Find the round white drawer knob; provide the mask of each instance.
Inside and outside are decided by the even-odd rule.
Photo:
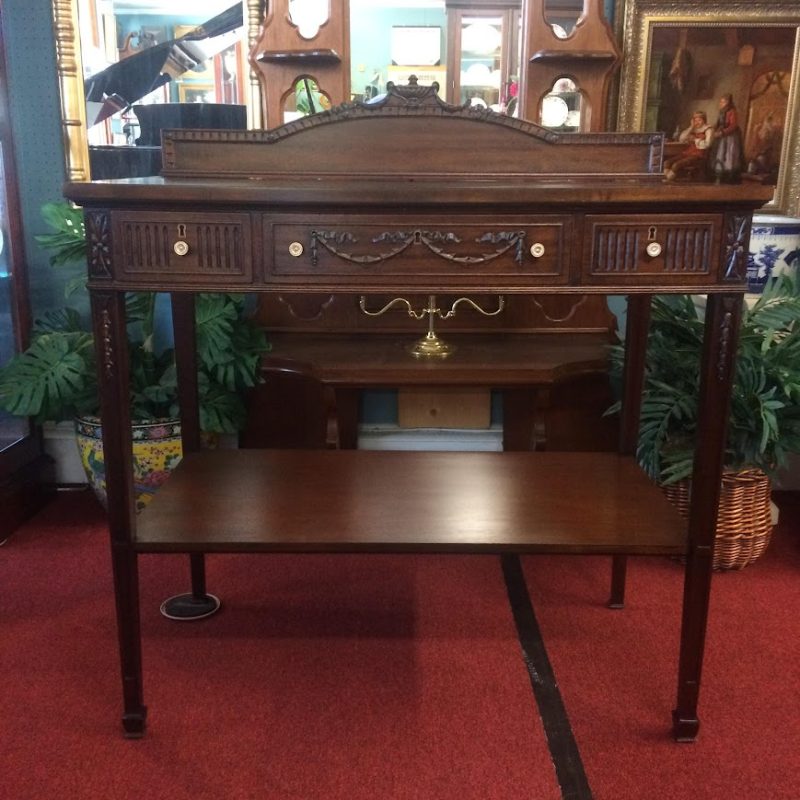
[[[646,254],[652,258],[658,257],[662,251],[662,246],[657,242],[650,242],[646,247]]]
[[[299,257],[303,254],[304,250],[302,243],[295,241],[290,244],[288,249],[291,256],[295,257]]]
[[[535,258],[539,258],[543,256],[545,252],[545,246],[542,244],[537,242],[530,247],[530,251],[531,255]]]
[[[185,256],[189,251],[189,246],[187,242],[183,241],[176,241],[173,246],[173,249],[176,255],[181,256]]]

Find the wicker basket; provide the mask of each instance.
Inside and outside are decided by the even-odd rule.
[[[717,570],[741,569],[757,560],[769,545],[772,528],[770,505],[770,480],[764,472],[758,469],[749,469],[735,472],[724,472],[722,480],[722,486],[717,524],[713,568]],[[678,509],[682,516],[687,517],[689,509],[690,482],[685,480],[662,488],[665,495]]]

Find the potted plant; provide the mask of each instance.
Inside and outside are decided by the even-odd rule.
[[[714,563],[716,568],[740,568],[754,561],[768,545],[771,528],[770,505],[770,476],[785,463],[787,455],[800,451],[800,295],[795,277],[783,273],[769,281],[754,303],[747,303],[743,312],[728,429]],[[697,429],[697,399],[704,326],[699,309],[690,296],[659,296],[653,299],[637,454],[639,462],[684,514],[688,511],[694,442]],[[616,344],[612,349],[612,374],[620,378],[625,347]],[[620,409],[619,402],[608,413]]]
[[[95,348],[86,313],[71,306],[45,313],[36,320],[29,347],[0,368],[0,406],[12,414],[31,417],[38,423],[74,419],[82,462],[99,497],[104,500],[104,477]],[[130,367],[130,391],[137,507],[142,507],[181,456],[174,350],[158,342],[157,296],[152,293],[131,293],[126,297]],[[242,297],[225,294],[199,294],[196,299],[199,405],[201,428],[208,433],[235,433],[246,420],[242,391],[258,382],[261,356],[268,348],[264,331],[244,315]],[[42,211],[44,219],[56,232],[37,236],[37,243],[52,253],[51,264],[60,268],[86,259],[82,211],[66,202],[44,204]],[[67,298],[85,291],[85,269],[66,284]]]

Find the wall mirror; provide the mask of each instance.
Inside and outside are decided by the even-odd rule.
[[[373,0],[350,0],[351,95],[353,99],[371,99],[385,91],[387,81],[405,84],[412,73],[421,85],[438,84],[440,97],[453,104],[466,104],[514,115],[518,97],[521,0]]]
[[[53,0],[58,74],[61,88],[62,120],[68,179],[75,180],[104,177],[90,167],[89,145],[96,161],[99,149],[118,150],[157,146],[159,126],[152,124],[143,144],[142,120],[157,104],[189,104],[199,116],[202,106],[229,104],[244,107],[247,128],[263,127],[264,114],[258,73],[247,61],[265,15],[266,0],[120,0]],[[350,0],[350,48],[349,81],[350,100],[371,99],[384,92],[388,80],[404,84],[412,72],[422,85],[438,82],[441,96],[452,102],[474,102],[514,115],[519,81],[519,0],[485,3],[449,3],[444,0]],[[101,73],[111,65],[140,58],[174,40],[181,40],[176,63],[167,63],[171,79],[132,101],[120,91],[105,92],[99,84],[90,87],[100,96],[87,98],[85,78]],[[192,54],[204,44],[191,38],[191,31],[235,7],[240,9],[243,25],[233,45],[229,42],[203,63],[191,65]],[[305,38],[325,30],[337,8],[330,0],[291,0],[288,19]],[[559,120],[552,126],[563,131],[581,129],[580,93],[562,81],[552,91],[545,118]],[[313,69],[308,80],[296,85],[286,97],[281,123],[329,105],[325,85],[313,81]],[[583,13],[584,0],[545,0],[547,23],[561,26],[568,36]],[[414,32],[414,57],[395,58],[398,33]],[[496,21],[489,37],[477,35],[472,45],[491,53],[465,53],[473,31],[488,32],[484,23]],[[185,123],[193,127],[230,127],[242,121],[209,125],[200,117]],[[108,113],[114,93],[121,108],[97,122],[98,114]],[[481,23],[476,29],[461,24],[463,18]],[[180,127],[169,119],[163,126]],[[103,157],[116,159],[118,152]],[[476,56],[467,63],[464,55]],[[565,104],[568,117],[562,120]]]
[[[544,14],[546,22],[552,27],[555,35],[561,38],[567,38],[572,32],[576,24],[583,13],[583,0],[544,0]]]
[[[57,63],[61,95],[63,132],[69,180],[151,174],[154,162],[160,163],[158,148],[161,127],[260,127],[260,91],[258,81],[248,62],[249,46],[255,39],[263,16],[264,0],[53,0]]]
[[[297,27],[300,35],[306,39],[313,39],[318,32],[320,27],[326,23],[330,17],[330,5],[329,0],[289,0],[289,16],[291,23]]]

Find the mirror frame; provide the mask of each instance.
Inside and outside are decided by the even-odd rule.
[[[78,0],[52,0],[57,75],[60,93],[62,134],[66,166],[66,178],[70,181],[90,181],[89,157],[81,49],[78,31]],[[244,94],[247,113],[247,124],[250,129],[263,127],[261,88],[257,71],[251,63]],[[245,24],[247,32],[248,60],[254,44],[258,39],[265,12],[265,0],[244,0]]]
[[[625,8],[623,61],[619,99],[618,131],[640,131],[643,125],[652,34],[656,26],[701,26],[725,28],[740,26],[757,27],[796,27],[792,65],[792,75],[786,114],[787,125],[781,152],[780,168],[773,202],[764,207],[763,212],[800,216],[800,106],[800,8],[796,0],[718,0],[707,7],[688,0],[627,0]]]

